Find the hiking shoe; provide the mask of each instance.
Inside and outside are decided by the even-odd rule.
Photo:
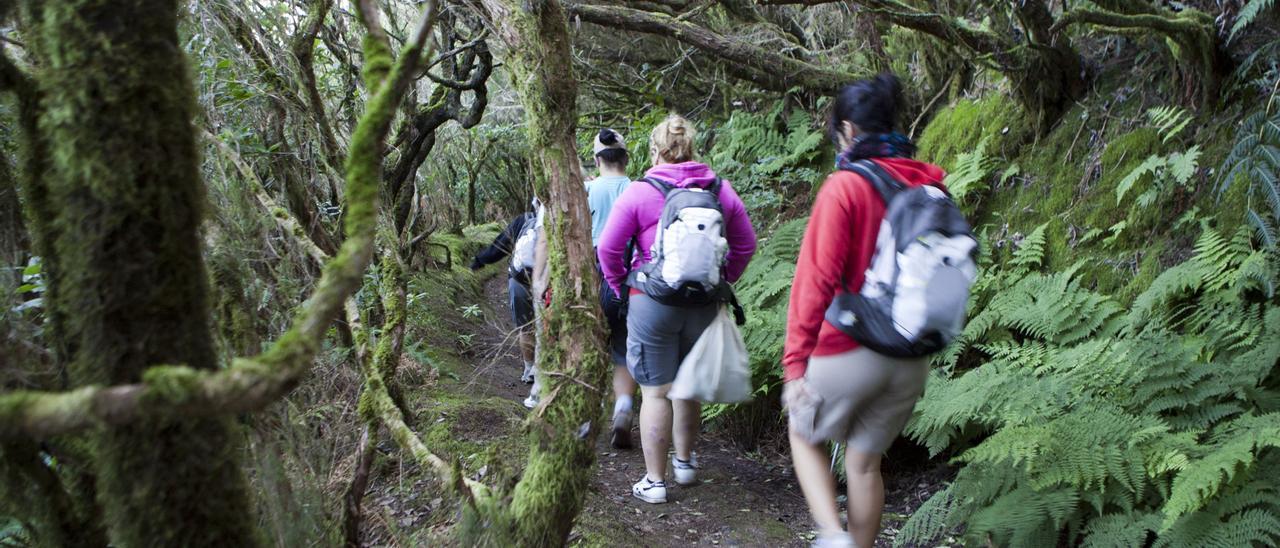
[[[646,474],[640,481],[633,485],[632,494],[637,498],[645,502],[652,504],[667,503],[667,491],[665,482],[661,481],[651,481]]]
[[[842,531],[838,533],[820,533],[818,537],[811,543],[811,548],[854,548],[856,545],[852,538],[847,532]]]
[[[631,413],[627,411],[623,411],[614,414],[612,421],[612,429],[610,441],[612,447],[619,449],[631,449],[633,446],[631,432]]]
[[[533,410],[540,402],[540,397],[535,393],[530,395],[523,401],[523,405],[527,408]]]
[[[534,365],[531,363],[525,363],[523,372],[521,376],[521,381],[525,384],[533,384],[535,380],[534,369]]]
[[[678,458],[673,455],[672,460],[672,465],[675,478],[677,483],[681,485],[692,485],[697,483],[696,474],[697,461],[696,454],[691,454],[690,459],[686,461]]]

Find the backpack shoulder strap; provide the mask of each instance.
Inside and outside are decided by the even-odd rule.
[[[670,183],[667,182],[660,179],[649,177],[642,179],[642,180],[661,192],[665,199],[676,187]]]
[[[905,185],[896,179],[873,161],[868,159],[863,159],[852,163],[849,170],[857,173],[867,180],[877,192],[887,206],[898,193],[906,189]]]
[[[706,190],[718,199],[720,190],[721,190],[723,180],[717,176],[710,185],[706,186]]]

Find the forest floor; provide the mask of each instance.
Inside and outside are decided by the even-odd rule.
[[[668,504],[650,505],[632,497],[630,487],[645,472],[637,427],[633,426],[634,450],[612,449],[605,434],[598,437],[596,466],[590,492],[569,544],[576,546],[807,546],[813,537],[812,524],[780,437],[759,444],[760,450],[745,453],[718,431],[707,431],[699,442],[699,485],[684,488],[671,482]],[[519,381],[521,369],[516,336],[510,328],[505,276],[500,274],[484,282],[482,310],[471,309],[472,324],[482,330],[466,339],[470,350],[454,370],[430,379],[434,401],[419,408],[420,422],[435,416],[425,436],[428,445],[458,444],[460,448],[449,451],[472,477],[495,481],[516,476],[524,456],[522,402],[530,388]],[[440,499],[417,494],[430,488],[398,459],[400,470],[371,485],[371,504],[382,506],[387,518],[364,538],[371,545],[420,544],[425,538],[408,530],[427,527],[426,539],[433,543],[445,542],[458,514],[437,511],[449,506]],[[950,472],[943,464],[895,471],[891,462],[886,464],[887,501],[883,532],[876,546],[889,546],[905,518],[949,479]],[[405,367],[411,370],[428,369],[407,356]]]

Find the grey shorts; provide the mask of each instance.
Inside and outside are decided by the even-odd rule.
[[[660,386],[673,382],[680,364],[704,331],[717,316],[718,308],[716,304],[700,307],[673,307],[658,303],[646,295],[631,295],[627,316],[626,365],[637,383],[643,386]]]
[[[531,291],[529,287],[521,283],[514,278],[509,278],[508,283],[509,301],[513,324],[520,329],[530,328],[534,318],[534,311]]]
[[[885,356],[864,348],[859,348],[852,351],[831,356],[811,357],[804,379],[809,395],[800,402],[794,403],[789,411],[789,420],[792,431],[814,443],[825,441],[846,441],[851,449],[866,453],[883,453],[902,431],[923,391],[929,370],[927,358],[901,359]]]

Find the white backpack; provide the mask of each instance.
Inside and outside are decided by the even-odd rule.
[[[538,235],[536,216],[531,213],[526,215],[522,231],[512,248],[511,259],[511,266],[513,271],[521,271],[534,268],[535,253]]]
[[[721,272],[727,255],[728,243],[724,236],[724,220],[719,197],[721,182],[717,179],[705,189],[696,187],[680,188],[664,181],[649,178],[643,180],[664,194],[664,206],[651,252],[652,261],[633,273],[629,278],[630,286],[639,289],[663,304],[679,306],[703,306],[723,297]]]
[[[939,188],[927,185],[907,188],[870,160],[861,160],[849,166],[875,188],[886,204],[886,212],[877,236],[876,249],[861,287],[855,294],[846,288],[837,294],[826,313],[826,319],[836,327],[873,351],[893,357],[921,357],[940,351],[962,331],[970,287],[976,277],[976,242],[963,215],[951,199]]]

